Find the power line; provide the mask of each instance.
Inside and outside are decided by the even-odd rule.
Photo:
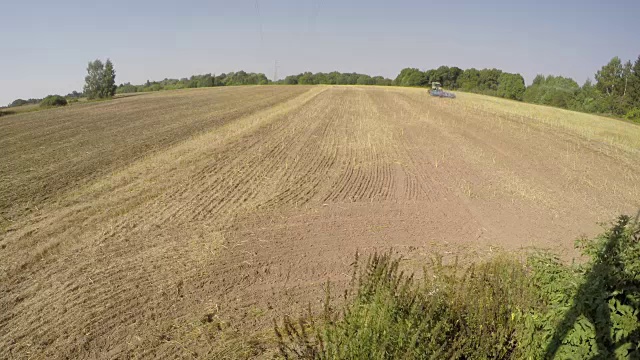
[[[258,24],[260,35],[261,42],[263,42],[263,33],[261,17],[260,13],[259,4],[258,0],[255,0],[255,6],[257,14],[258,20]]]
[[[320,9],[320,4],[314,0],[310,0],[310,12],[309,14],[307,27],[308,27],[307,31],[311,34],[315,34],[316,30],[316,22]]]

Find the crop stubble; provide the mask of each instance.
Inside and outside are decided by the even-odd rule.
[[[536,119],[530,106],[518,113],[504,101],[493,107],[473,95],[462,94],[454,101],[430,98],[423,90],[373,87],[281,87],[214,89],[153,94],[72,108],[11,116],[0,121],[4,154],[0,195],[4,227],[0,240],[3,262],[0,266],[0,349],[2,357],[97,357],[218,355],[234,356],[232,344],[267,330],[272,318],[300,309],[306,302],[322,299],[322,283],[330,278],[338,288],[346,283],[354,252],[394,247],[408,258],[422,259],[435,250],[445,255],[489,256],[497,247],[509,252],[532,246],[550,248],[569,257],[575,236],[597,232],[596,223],[640,206],[638,149],[626,141],[620,146],[594,137],[596,133],[556,124],[552,118]],[[623,131],[639,131],[625,123]]]

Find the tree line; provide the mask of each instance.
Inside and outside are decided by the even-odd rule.
[[[567,77],[548,75],[537,75],[530,86],[526,86],[521,75],[504,72],[498,69],[485,69],[479,70],[474,68],[463,70],[457,67],[442,66],[438,68],[424,71],[414,68],[404,68],[394,81],[394,85],[423,87],[430,86],[432,82],[439,82],[447,89],[478,93],[537,104],[546,105],[584,112],[614,115],[640,121],[640,55],[634,64],[630,60],[623,63],[619,57],[615,57],[594,74],[595,83],[588,79],[581,87],[575,80]]]
[[[40,104],[45,98],[30,98],[26,100],[22,99],[17,99],[8,104],[8,107],[14,107],[26,105],[31,105]],[[76,101],[81,98],[85,96],[83,92],[73,91],[64,96],[65,99],[72,101]],[[56,95],[48,95],[51,96],[58,96]]]
[[[163,90],[172,90],[188,88],[197,88],[221,86],[248,85],[265,85],[271,83],[264,73],[248,73],[244,71],[224,73],[217,75],[213,74],[193,75],[189,78],[175,79],[170,79],[166,78],[160,81],[147,81],[146,83],[138,85],[134,85],[130,83],[125,83],[118,86],[115,92],[116,94],[142,92],[158,91]]]
[[[26,100],[22,99],[17,99],[8,105],[10,107],[20,106],[30,104],[39,104],[44,107],[61,106],[66,106],[68,101],[78,101],[81,97],[85,97],[90,100],[95,99],[101,99],[110,98],[114,96],[117,87],[115,84],[115,69],[113,64],[109,58],[103,63],[101,60],[97,59],[88,63],[87,70],[87,74],[85,78],[85,84],[82,92],[73,91],[65,96],[57,95],[49,95],[42,99],[38,99],[34,98]]]
[[[33,104],[37,104],[43,99],[39,98],[30,98],[26,100],[20,98],[13,101],[9,104],[8,103],[8,107],[13,107],[27,105]]]
[[[244,71],[225,73],[217,75],[213,74],[193,75],[189,78],[175,79],[166,79],[159,81],[148,81],[143,84],[136,85],[129,83],[120,84],[116,89],[116,94],[168,90],[173,90],[187,88],[197,88],[223,86],[248,85],[266,85],[270,84],[287,85],[310,85],[327,84],[350,85],[393,85],[393,80],[379,76],[372,77],[366,74],[333,72],[329,73],[315,73],[307,72],[296,75],[292,75],[288,76],[284,79],[274,82],[268,79],[264,73],[248,73]]]
[[[369,75],[356,73],[342,73],[336,71],[328,73],[316,73],[306,72],[295,75],[288,76],[283,79],[276,82],[276,84],[295,85],[295,84],[306,85],[316,85],[320,84],[333,85],[373,85],[386,86],[393,85],[393,80],[379,76],[375,76],[373,77]]]
[[[357,73],[323,72],[314,73],[308,72],[288,76],[275,82],[270,81],[263,73],[249,73],[242,71],[228,73],[195,75],[187,78],[151,81],[138,85],[126,83],[115,86],[115,70],[112,62],[108,60],[103,64],[99,59],[89,63],[83,93],[73,91],[65,97],[72,100],[84,96],[90,99],[111,97],[115,94],[221,86],[283,84],[281,85],[314,85],[318,84],[337,85],[361,85],[430,87],[433,82],[438,82],[447,89],[471,92],[531,103],[546,105],[584,112],[613,115],[640,121],[640,55],[634,64],[630,61],[623,62],[619,57],[615,57],[594,74],[595,83],[588,79],[581,87],[574,79],[561,76],[547,75],[537,75],[530,86],[526,86],[524,79],[520,74],[508,73],[498,69],[462,69],[458,67],[441,66],[435,69],[421,70],[414,68],[403,68],[394,80],[383,77]],[[9,107],[40,103],[42,99],[18,99],[10,103]]]

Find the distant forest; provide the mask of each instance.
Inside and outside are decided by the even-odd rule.
[[[422,70],[415,68],[404,68],[393,80],[379,76],[371,76],[366,74],[333,72],[327,73],[316,73],[306,72],[273,82],[262,73],[248,73],[244,71],[217,74],[194,75],[188,78],[151,81],[137,85],[126,83],[117,86],[115,94],[221,86],[281,84],[286,85],[314,85],[319,84],[430,87],[432,82],[439,82],[446,89],[470,92],[584,112],[618,116],[640,122],[640,55],[634,64],[630,61],[623,62],[619,57],[615,57],[594,74],[595,83],[588,79],[581,87],[574,79],[560,76],[537,75],[530,86],[526,86],[523,77],[519,74],[508,73],[498,69],[462,69],[458,67],[441,66],[436,69]],[[16,106],[37,103],[42,99],[17,99],[8,106]],[[68,98],[78,98],[84,94],[75,91],[67,95]]]
[[[486,69],[478,70],[473,68],[465,70],[455,67],[442,66],[436,69],[423,71],[413,68],[403,69],[394,81],[394,85],[403,86],[430,86],[431,82],[440,82],[445,88],[494,96],[537,104],[546,105],[583,112],[620,116],[632,120],[640,121],[640,55],[634,64],[629,61],[623,63],[619,57],[615,57],[595,73],[595,83],[588,79],[581,87],[574,79],[560,76],[537,75],[530,86],[525,86],[523,77],[519,74],[510,74],[497,69]]]
[[[221,86],[250,85],[266,85],[272,82],[262,73],[248,73],[244,71],[225,73],[217,75],[214,74],[194,75],[188,78],[176,79],[165,79],[161,81],[148,81],[144,84],[138,85],[134,85],[127,83],[119,85],[116,90],[116,94],[153,91],[182,89],[187,88],[197,88]]]
[[[373,77],[364,74],[331,72],[332,73],[313,73],[307,72],[297,75],[292,75],[278,81],[274,82],[270,80],[262,73],[248,73],[244,71],[224,73],[218,75],[214,74],[194,75],[188,78],[176,79],[165,79],[161,81],[148,81],[144,84],[138,85],[133,85],[129,83],[119,85],[115,94],[138,92],[208,87],[221,86],[248,85],[286,84],[289,85],[300,84],[304,85],[327,84],[354,85],[393,85],[393,81],[379,76]]]
[[[337,85],[368,85],[389,86],[394,85],[393,80],[385,78],[381,76],[372,76],[364,74],[352,73],[341,73],[337,72],[325,73],[316,73],[307,72],[296,75],[292,75],[276,82],[278,84],[295,85],[293,84],[310,85],[318,84]]]

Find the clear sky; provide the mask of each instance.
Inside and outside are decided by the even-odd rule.
[[[87,0],[30,1],[3,1],[0,5],[0,104],[6,104],[17,98],[41,97],[55,93],[63,94],[82,89],[87,62],[97,58],[111,58],[116,68],[116,83],[187,77],[193,74],[217,73],[241,70],[265,73],[269,78],[273,77],[275,59],[279,62],[278,78],[305,71],[325,71],[359,72],[394,78],[403,67],[432,68],[442,65],[483,68],[492,67],[522,74],[529,83],[537,73],[569,76],[581,83],[614,56],[633,61],[640,55],[640,0],[491,0],[385,1],[307,0],[169,1],[115,0],[98,2]]]

